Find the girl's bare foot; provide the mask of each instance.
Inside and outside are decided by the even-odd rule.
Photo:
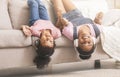
[[[26,25],[23,25],[22,27],[23,33],[27,36],[31,36],[32,34],[30,30],[30,27]]]
[[[94,20],[94,22],[101,25],[102,23],[102,19],[104,14],[102,13],[104,12],[99,12],[96,16]]]

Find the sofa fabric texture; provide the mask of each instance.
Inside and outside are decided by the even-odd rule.
[[[21,31],[22,30],[0,30],[0,48],[11,48],[22,47],[31,46],[32,45],[32,41],[30,37],[26,37]]]
[[[1,0],[0,3],[0,29],[12,29],[12,27],[10,19],[8,12],[8,4],[7,0]]]
[[[21,25],[28,25],[29,21],[29,9],[26,1],[28,0],[9,0],[9,5],[8,3],[9,7],[8,7],[11,20],[13,28],[16,29],[20,29],[21,27]]]

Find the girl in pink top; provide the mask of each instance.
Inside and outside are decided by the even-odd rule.
[[[36,57],[34,61],[37,66],[37,68],[42,68],[49,63],[50,59],[50,56],[53,54],[55,46],[55,42],[54,40],[61,36],[61,33],[59,29],[55,27],[49,19],[47,11],[44,5],[41,0],[29,0],[27,1],[30,9],[30,26],[25,26],[27,25],[22,26],[22,29],[24,33],[26,36],[30,36],[32,35],[38,37],[39,37],[39,39],[35,41],[36,47],[37,47],[36,51],[38,55]]]
[[[76,9],[75,5],[70,1],[72,0],[52,0],[55,11],[58,18],[56,25],[57,26],[62,30],[62,32],[66,37],[74,42],[75,50],[77,50],[79,53],[80,54],[79,57],[83,59],[89,59],[95,48],[95,40],[100,34],[100,30],[97,24],[101,24],[101,21],[103,14],[102,12],[98,13],[98,14],[95,19],[94,21],[89,18],[84,17],[81,12],[77,9]]]

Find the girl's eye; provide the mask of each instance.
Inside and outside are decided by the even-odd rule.
[[[87,43],[90,44],[90,42]]]

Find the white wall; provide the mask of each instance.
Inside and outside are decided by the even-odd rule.
[[[116,6],[116,8],[119,8],[120,10],[120,0],[116,0],[116,4],[115,2]]]
[[[120,0],[106,0],[108,3],[108,5],[110,9],[113,8],[119,8],[120,10]]]

